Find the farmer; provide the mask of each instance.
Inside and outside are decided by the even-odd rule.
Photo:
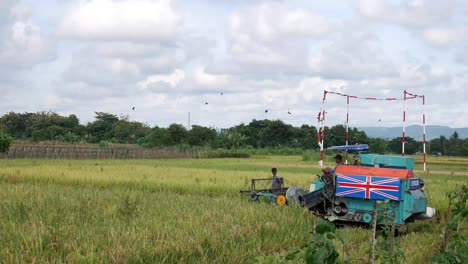
[[[360,165],[360,160],[358,155],[356,153],[353,157],[353,161],[354,161],[353,165],[358,166]]]
[[[281,188],[282,183],[282,179],[281,177],[277,175],[277,170],[276,168],[272,168],[271,171],[273,176],[272,177],[272,190],[276,190]]]
[[[332,169],[329,167],[327,167],[323,169],[322,170],[323,173],[334,173],[336,169],[339,165],[343,165],[342,159],[342,155],[338,154],[334,157],[336,164],[336,165],[334,169]]]

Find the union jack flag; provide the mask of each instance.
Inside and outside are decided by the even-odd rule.
[[[337,174],[336,189],[336,196],[345,197],[350,197],[377,200],[400,200],[401,181],[399,178],[381,177]]]

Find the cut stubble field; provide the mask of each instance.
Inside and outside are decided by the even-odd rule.
[[[95,160],[81,161],[59,160],[0,160],[0,263],[36,262],[149,263],[254,263],[256,256],[281,254],[300,245],[311,237],[312,215],[300,208],[289,206],[283,207],[266,203],[250,203],[238,193],[240,189],[248,189],[249,179],[269,177],[270,167],[277,167],[286,184],[307,187],[320,171],[315,162],[304,161],[298,156],[257,156],[247,159],[184,159],[162,160]],[[427,263],[433,251],[439,247],[442,241],[440,236],[448,203],[446,193],[467,182],[468,160],[443,158],[429,158],[429,174],[422,175],[426,182],[430,205],[439,211],[434,221],[413,223],[402,228],[398,245],[405,254],[404,263]],[[347,227],[338,229],[337,234],[345,240],[346,247],[340,246],[340,254],[352,262],[366,262],[369,246],[370,230]]]

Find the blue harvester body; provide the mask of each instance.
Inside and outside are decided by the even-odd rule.
[[[361,161],[359,165],[339,165],[334,172],[323,175],[311,183],[310,191],[303,196],[305,206],[310,210],[315,212],[332,221],[347,224],[367,224],[372,222],[374,204],[377,200],[378,216],[378,224],[390,224],[392,218],[395,225],[400,226],[418,219],[430,219],[436,211],[432,209],[427,209],[427,200],[424,190],[424,183],[420,177],[413,172],[415,160],[411,157],[403,157],[367,154],[362,154],[358,156]],[[430,215],[426,214],[426,210],[431,210]]]

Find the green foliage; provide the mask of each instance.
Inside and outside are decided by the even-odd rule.
[[[315,160],[315,161],[319,160],[319,152],[317,151],[313,151],[307,150],[302,153],[302,160],[305,161],[310,161]]]
[[[9,149],[13,141],[12,137],[6,133],[1,130],[0,131],[0,153],[4,153],[8,152]]]
[[[405,137],[405,153],[410,155],[414,154],[418,151],[422,151],[422,143],[418,142],[414,139],[410,137]],[[402,139],[400,136],[389,141],[387,146],[387,150],[392,153],[401,153],[402,147]]]
[[[109,147],[112,143],[108,141],[104,140],[101,140],[98,144],[98,145],[100,148],[104,148]]]
[[[384,139],[380,138],[369,138],[368,141],[369,149],[370,149],[372,153],[383,154],[385,154],[387,149],[388,141]]]
[[[215,129],[203,127],[204,126],[193,125],[191,130],[188,132],[187,141],[189,145],[194,146],[199,146],[208,145],[208,143],[213,141],[217,138],[217,133]]]
[[[432,263],[438,263],[443,264],[448,263],[452,264],[465,263],[468,259],[468,231],[466,226],[468,217],[468,209],[466,205],[468,197],[468,185],[463,185],[457,190],[448,193],[449,203],[447,214],[446,224],[443,231],[444,242],[441,250],[432,256]]]
[[[380,263],[399,264],[404,258],[404,253],[401,249],[399,242],[399,238],[395,236],[395,230],[394,221],[396,212],[395,211],[395,205],[392,201],[387,200],[383,201],[378,201],[378,222],[387,223],[378,227],[381,229],[378,232],[379,239],[377,240],[376,251],[376,259],[380,261]]]
[[[164,128],[156,126],[152,128],[141,122],[131,121],[125,116],[117,116],[110,113],[96,112],[95,120],[85,125],[80,125],[77,115],[62,116],[54,112],[22,113],[9,112],[0,118],[0,128],[12,136],[15,140],[40,142],[45,141],[57,141],[71,143],[86,143],[99,144],[102,140],[120,144],[136,144],[148,148],[190,148],[203,146],[215,149],[221,148],[232,149],[255,149],[259,155],[302,155],[302,150],[318,150],[315,126],[305,125],[295,127],[280,120],[253,120],[247,124],[242,124],[219,131],[212,128],[196,125],[189,131],[181,124],[171,124],[168,128]],[[348,144],[369,144],[371,153],[401,153],[401,137],[390,140],[378,138],[368,138],[366,133],[355,128],[349,128],[349,139]],[[468,139],[460,139],[456,131],[449,139],[442,137],[429,141],[427,145],[428,153],[456,156],[468,156]],[[344,145],[346,141],[346,128],[342,124],[329,127],[325,127],[325,147],[337,145]],[[422,151],[422,143],[407,136],[405,150],[407,154],[412,154]],[[306,153],[303,158],[309,161],[312,157]]]
[[[320,219],[316,219],[317,223],[315,229],[315,233],[311,240],[303,244],[298,248],[291,250],[285,255],[281,255],[277,257],[271,256],[260,256],[256,257],[257,262],[265,264],[276,263],[284,263],[301,260],[305,263],[310,264],[320,264],[324,263],[328,264],[341,263],[339,259],[339,255],[335,245],[336,240],[343,242],[335,233],[335,227],[327,221]]]
[[[115,123],[113,130],[113,138],[116,143],[131,144],[136,144],[139,140],[144,138],[149,133],[151,129],[147,126],[139,122],[130,122],[124,119]]]
[[[234,130],[230,131],[228,130],[223,132],[221,135],[222,139],[222,146],[228,149],[238,149],[243,146],[245,146],[245,144],[248,139],[248,137]]]
[[[72,132],[67,132],[63,137],[63,141],[69,143],[78,143],[80,140],[80,136]]]
[[[168,130],[168,143],[171,145],[178,145],[186,142],[186,137],[187,139],[188,132],[185,127],[179,124],[172,124],[168,127],[167,132]]]
[[[91,143],[97,143],[103,140],[107,140],[111,138],[115,126],[119,120],[117,116],[112,114],[100,112],[96,112],[95,121],[87,125],[87,131],[90,136],[89,141]]]
[[[155,126],[157,127],[152,128],[151,130],[145,137],[141,143],[144,147],[152,148],[157,147],[163,147],[169,145],[169,134],[167,129],[162,128]]]
[[[249,152],[248,152],[244,150],[237,150],[233,149],[229,150],[223,149],[218,149],[216,150],[208,150],[207,153],[207,158],[249,158],[250,156]]]

